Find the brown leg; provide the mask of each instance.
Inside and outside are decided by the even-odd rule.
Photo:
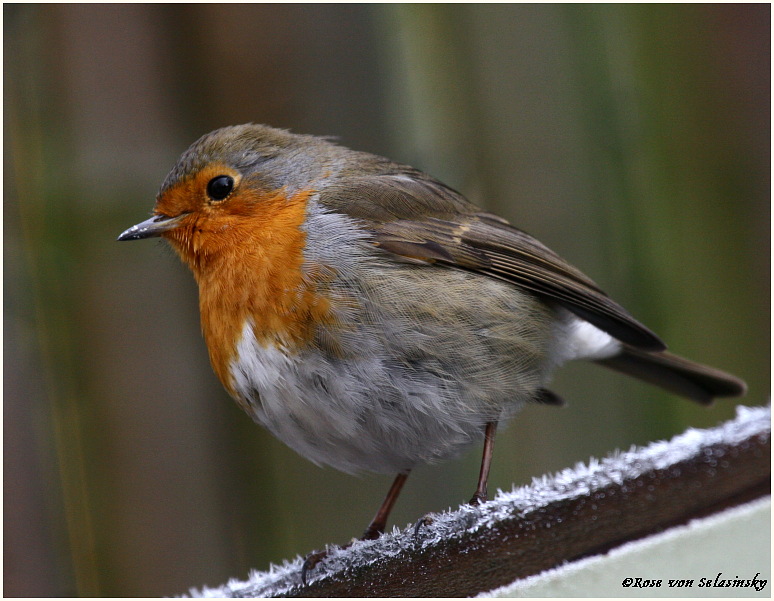
[[[382,504],[361,538],[363,540],[372,540],[377,538],[384,532],[389,515],[409,474],[409,471],[397,475]]]
[[[388,517],[407,478],[410,470],[397,475],[382,504],[361,538],[361,540],[372,540],[378,538],[384,531]],[[301,575],[302,584],[306,585],[307,581],[307,574],[317,565],[327,557],[329,551],[325,550],[320,552],[314,552],[307,555],[302,566]]]
[[[493,452],[494,438],[497,426],[497,422],[488,422],[485,429],[485,436],[481,468],[476,491],[469,504],[476,505],[487,501],[487,484]]]

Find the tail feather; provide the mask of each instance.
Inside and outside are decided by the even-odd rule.
[[[715,397],[735,397],[745,395],[747,388],[745,382],[734,376],[717,369],[697,363],[665,351],[661,352],[647,352],[625,345],[620,354],[609,358],[597,360],[596,362],[612,369],[650,383],[676,394],[703,404],[710,404]]]

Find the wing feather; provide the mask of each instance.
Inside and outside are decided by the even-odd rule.
[[[483,212],[455,191],[419,171],[391,163],[380,166],[382,173],[347,179],[346,185],[336,184],[324,188],[320,193],[320,202],[331,209],[357,218],[372,232],[375,244],[386,252],[415,261],[468,270],[515,284],[564,307],[623,342],[643,350],[658,351],[667,348],[660,339],[602,291],[593,281],[530,235],[512,226],[499,217]]]

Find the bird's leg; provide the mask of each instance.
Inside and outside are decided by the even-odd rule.
[[[387,520],[405,482],[410,471],[410,469],[397,475],[382,504],[376,514],[360,539],[361,540],[372,540],[377,538],[384,532]],[[307,555],[303,564],[301,574],[302,583],[306,586],[306,578],[308,573],[317,565],[327,557],[329,551],[325,550],[320,552],[314,552]],[[345,548],[353,543],[349,543]]]
[[[493,451],[495,433],[497,426],[497,422],[493,421],[486,424],[482,461],[478,483],[475,493],[470,501],[470,505],[477,505],[487,501],[487,483],[490,470]]]
[[[403,486],[408,476],[410,470],[397,475],[382,504],[362,536],[360,540],[372,540],[378,538],[385,530],[387,520]]]
[[[477,505],[487,501],[487,483],[490,470],[494,443],[494,438],[497,426],[497,421],[487,422],[485,429],[485,436],[482,460],[478,484],[475,493],[469,503],[472,505]],[[416,522],[414,529],[414,537],[417,538],[422,528],[432,523],[432,517],[428,514]]]

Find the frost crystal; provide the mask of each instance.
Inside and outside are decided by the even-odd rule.
[[[509,492],[499,491],[493,500],[479,506],[464,505],[456,510],[433,515],[433,522],[423,528],[419,540],[413,536],[413,525],[401,530],[395,528],[377,540],[356,542],[346,549],[330,545],[328,557],[309,575],[310,582],[326,579],[333,574],[366,566],[396,555],[408,549],[433,547],[481,528],[492,528],[505,519],[538,511],[547,504],[592,495],[612,483],[619,484],[653,470],[666,468],[699,455],[715,455],[713,447],[721,444],[733,446],[757,434],[770,431],[770,407],[737,407],[737,418],[712,429],[703,430],[691,429],[667,442],[659,441],[642,448],[635,447],[625,452],[616,452],[601,460],[591,458],[587,464],[579,464],[553,475],[533,479],[532,485],[515,488]],[[224,586],[190,591],[191,597],[269,597],[285,594],[300,586],[300,575],[303,559],[298,557],[279,566],[271,565],[267,572],[251,572],[246,582],[231,580]]]

